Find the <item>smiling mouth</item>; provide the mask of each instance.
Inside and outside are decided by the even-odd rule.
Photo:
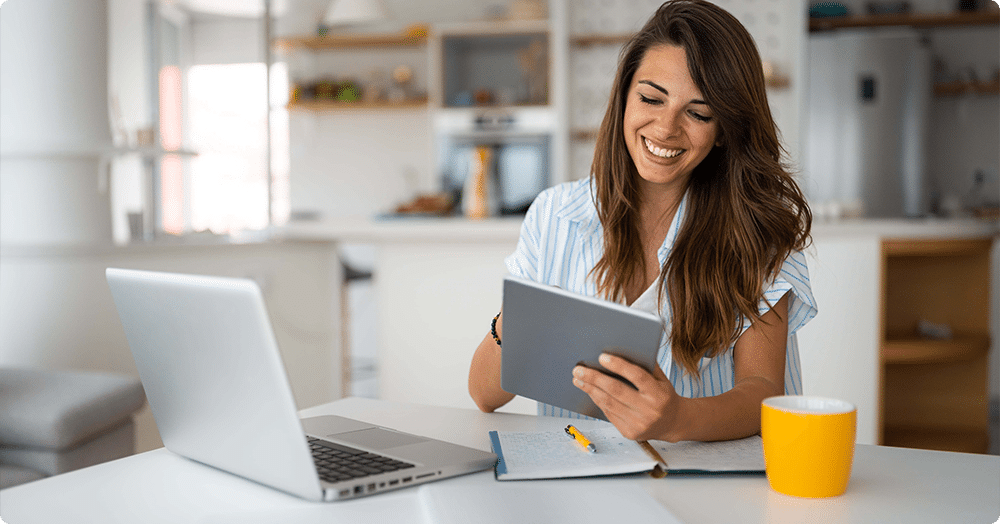
[[[658,157],[663,158],[674,158],[684,152],[684,149],[665,149],[657,147],[651,143],[648,138],[643,138],[644,144],[649,152]]]

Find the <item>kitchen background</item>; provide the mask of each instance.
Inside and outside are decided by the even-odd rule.
[[[462,390],[469,359],[499,301],[500,262],[516,240],[519,206],[544,186],[585,177],[620,45],[661,2],[645,0],[467,0],[385,0],[386,20],[326,27],[327,0],[274,0],[270,3],[194,0],[148,3],[141,0],[5,0],[0,21],[0,365],[135,372],[101,273],[109,264],[255,278],[263,288],[300,408],[352,394],[472,407]],[[824,344],[823,359],[803,363],[841,372],[814,380],[818,392],[845,396],[872,414],[883,404],[878,346],[883,327],[880,239],[903,236],[996,236],[1000,139],[998,7],[992,2],[969,2],[978,12],[957,14],[959,1],[913,0],[904,4],[917,16],[944,16],[930,25],[824,30],[803,0],[723,0],[754,35],[769,73],[769,98],[789,156],[816,214],[815,276],[822,313],[803,335],[803,346]],[[986,277],[970,281],[987,332],[998,333],[997,246]],[[493,195],[483,203],[499,217],[463,220],[476,173],[494,177]],[[914,42],[894,57],[872,58],[887,44],[862,45],[873,34]],[[146,411],[139,418],[139,449],[159,446],[153,421]],[[859,427],[859,442],[883,438],[879,414]],[[994,341],[988,377],[994,413],[1000,382]],[[865,16],[870,3],[856,0],[830,7]],[[905,59],[916,65],[900,69],[917,81],[893,77],[893,66]],[[902,9],[903,2],[885,2],[871,9]],[[436,219],[451,197],[452,217]]]

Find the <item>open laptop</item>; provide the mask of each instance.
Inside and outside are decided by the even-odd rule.
[[[321,416],[300,420],[259,287],[251,280],[176,274],[108,268],[105,273],[164,446],[176,454],[309,500],[339,500],[364,496],[491,468],[498,458],[494,454],[337,416]]]

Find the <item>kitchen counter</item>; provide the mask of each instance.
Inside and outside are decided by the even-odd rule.
[[[876,236],[886,239],[918,239],[988,237],[1000,234],[1000,222],[974,219],[954,219],[928,218],[926,219],[852,219],[833,221],[817,221],[813,223],[812,232],[813,237],[822,238],[844,236]]]
[[[323,240],[334,239],[345,242],[358,243],[376,243],[399,242],[405,243],[438,242],[452,243],[461,242],[516,242],[523,219],[519,216],[473,220],[462,217],[347,217],[322,221],[293,223],[276,229],[275,234],[278,238],[300,240]]]
[[[522,221],[521,217],[509,217],[474,220],[457,217],[401,217],[381,218],[348,217],[334,220],[294,223],[275,229],[276,238],[291,240],[335,240],[354,243],[402,243],[439,242],[446,243],[469,242],[516,242]],[[1000,234],[1000,222],[971,219],[933,219],[856,219],[832,221],[817,221],[813,223],[812,236],[816,238],[851,236],[874,236],[886,239],[909,238],[962,238],[994,236]]]
[[[489,323],[502,303],[502,279],[508,272],[502,261],[515,249],[522,220],[519,216],[472,221],[464,218],[395,217],[391,218],[349,218],[309,223],[295,223],[277,229],[276,238],[366,244],[375,246],[374,283],[378,332],[378,397],[389,400],[406,400],[435,405],[476,409],[467,392],[467,372],[473,351],[489,330]],[[813,244],[806,250],[815,293],[820,303],[820,315],[801,332],[802,362],[808,393],[841,397],[853,401],[859,408],[859,442],[877,442],[877,369],[872,360],[877,356],[882,241],[890,239],[943,239],[995,237],[1000,231],[1000,223],[967,219],[864,219],[815,222],[812,230]],[[504,410],[533,414],[534,403],[518,398]]]

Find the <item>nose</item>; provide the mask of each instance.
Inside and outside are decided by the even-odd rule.
[[[681,131],[681,119],[683,115],[683,109],[668,108],[664,108],[659,114],[657,120],[657,126],[666,137],[674,137]]]

